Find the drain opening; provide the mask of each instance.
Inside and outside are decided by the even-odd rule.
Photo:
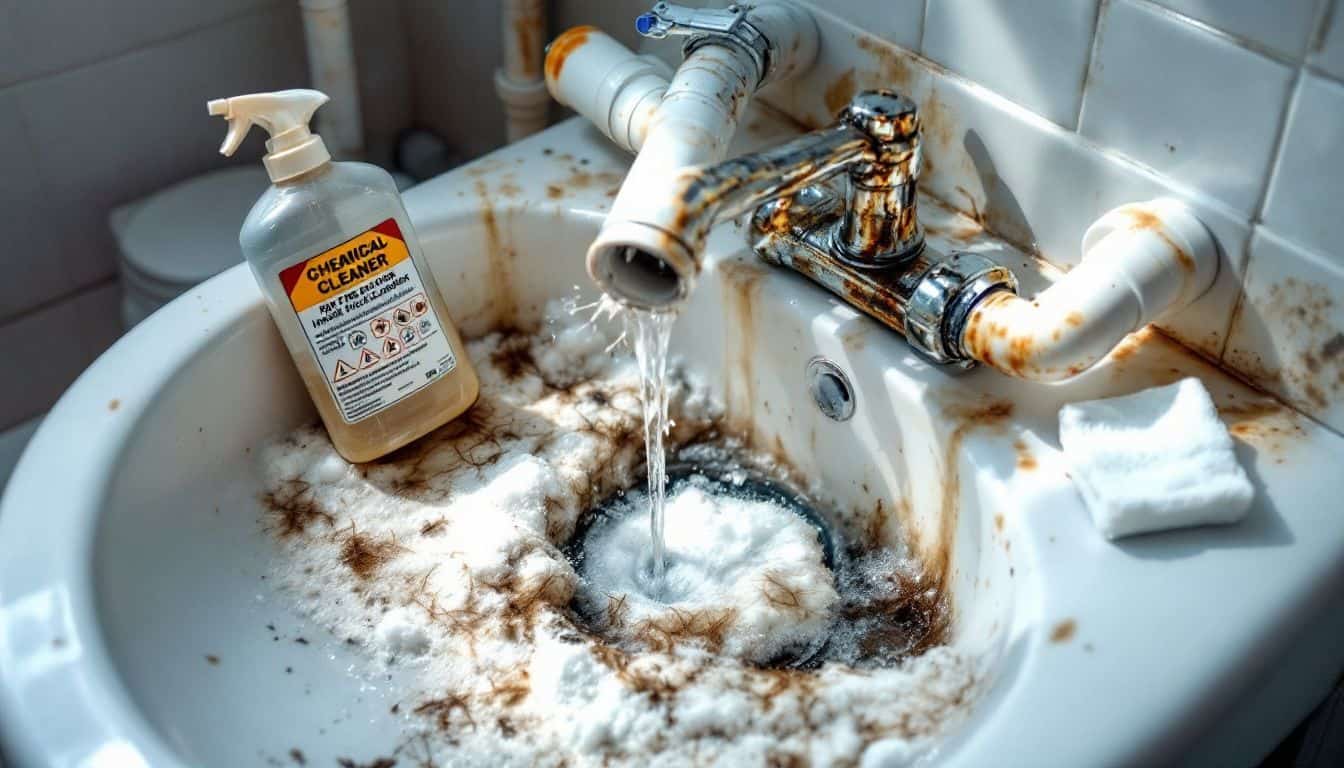
[[[721,629],[715,622],[726,624],[754,606],[709,604],[699,605],[685,599],[699,596],[699,592],[674,583],[665,583],[657,596],[649,572],[647,496],[638,488],[614,494],[584,516],[564,550],[583,581],[572,606],[577,622],[596,634],[619,643],[631,640],[629,627],[614,628],[621,621],[620,611],[629,610],[627,599],[656,600],[669,610],[674,630],[685,628],[687,636],[713,641]],[[838,547],[827,517],[802,494],[763,473],[735,465],[679,462],[669,463],[667,491],[669,502],[687,492],[737,505],[766,505],[776,510],[785,524],[791,515],[813,535],[820,550],[820,565],[831,588],[836,588]],[[778,652],[746,660],[763,667],[802,669],[819,666],[818,657],[829,641],[831,617],[828,612],[808,617],[806,601],[795,596],[786,577],[793,574],[781,574],[779,585],[766,584],[766,603],[772,595],[788,611],[793,609],[813,622],[814,632],[793,642],[782,642]],[[644,594],[613,600],[594,583],[611,584],[610,561],[594,567],[594,555],[611,560],[610,553],[589,551],[598,547],[624,546],[629,554],[631,545],[640,547],[637,561],[628,565],[640,575],[634,578]],[[677,578],[677,557],[694,559],[693,553],[669,551],[669,582]],[[669,503],[668,528],[678,524],[673,505]],[[706,542],[706,551],[722,550],[724,542]],[[659,632],[655,627],[652,650],[661,650]],[[702,564],[682,562],[688,570],[697,570]],[[703,563],[704,571],[714,571],[715,563]],[[706,535],[722,534],[727,529],[714,529]],[[759,528],[744,535],[760,534]],[[773,578],[767,569],[764,578]]]
[[[851,418],[854,414],[856,406],[852,385],[843,370],[830,360],[820,357],[816,357],[809,361],[806,370],[809,392],[820,411],[831,420],[843,422]]]

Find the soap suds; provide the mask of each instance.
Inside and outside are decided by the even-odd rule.
[[[435,766],[476,765],[896,764],[918,757],[970,706],[980,680],[975,662],[943,644],[947,612],[921,568],[902,551],[849,551],[833,579],[825,570],[813,528],[777,509],[728,507],[690,484],[672,501],[667,533],[683,553],[699,546],[679,523],[693,519],[719,541],[703,572],[725,577],[718,587],[689,575],[676,587],[695,599],[697,624],[678,625],[675,611],[628,596],[614,614],[668,628],[667,641],[652,649],[646,636],[596,630],[576,621],[576,594],[617,607],[633,573],[628,562],[607,561],[605,586],[585,583],[563,552],[585,511],[644,480],[639,379],[632,359],[608,353],[614,335],[600,324],[584,324],[555,305],[552,323],[540,333],[498,332],[467,346],[481,379],[481,399],[466,415],[375,463],[351,466],[338,457],[321,426],[302,427],[261,451],[265,480],[262,524],[278,543],[272,573],[309,617],[368,652],[367,675],[381,679],[395,666],[407,682],[395,691],[408,762]],[[713,456],[732,441],[719,433],[720,415],[705,386],[674,365],[671,379],[669,452],[690,463]],[[818,669],[772,669],[753,664],[783,647],[820,638],[828,641]],[[619,519],[605,535],[625,535]],[[638,543],[625,539],[620,551],[635,552]]]

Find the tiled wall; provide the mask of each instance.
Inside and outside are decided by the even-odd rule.
[[[106,221],[109,209],[201,172],[230,163],[256,163],[260,155],[261,137],[254,135],[235,159],[227,161],[217,153],[224,127],[203,108],[207,98],[306,84],[308,77],[297,0],[121,0],[95,3],[70,0],[0,0],[0,236],[4,251],[0,258],[0,345],[7,363],[0,381],[0,430],[47,408],[84,367],[121,334],[115,250]],[[396,135],[410,122],[412,105],[405,29],[399,2],[356,0],[352,4],[365,109],[365,126],[372,158],[385,161]]]
[[[1078,261],[1078,238],[1089,223],[1113,205],[1167,194],[1190,200],[1225,251],[1222,274],[1211,294],[1162,324],[1171,334],[1337,430],[1344,430],[1344,55],[1344,0],[896,0],[880,3],[839,0],[813,4],[823,33],[821,61],[802,81],[778,87],[766,97],[808,125],[823,124],[857,88],[884,86],[906,91],[922,104],[928,160],[925,189],[983,217],[990,228],[1065,267]]]

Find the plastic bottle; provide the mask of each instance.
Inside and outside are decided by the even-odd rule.
[[[354,162],[333,162],[321,138],[308,130],[313,112],[329,98],[316,90],[290,90],[209,101],[208,113],[226,118],[230,126],[220,152],[232,155],[253,124],[270,132],[264,164],[273,183],[248,213],[239,235],[241,247],[290,352],[338,452],[353,463],[371,460],[391,452],[463,413],[477,400],[478,378],[437,289],[391,176],[376,166]]]

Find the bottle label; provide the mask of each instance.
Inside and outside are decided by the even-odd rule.
[[[451,372],[458,364],[440,319],[431,305],[420,274],[395,220],[390,218],[339,245],[280,271],[279,277],[345,422],[353,424],[380,412]]]

